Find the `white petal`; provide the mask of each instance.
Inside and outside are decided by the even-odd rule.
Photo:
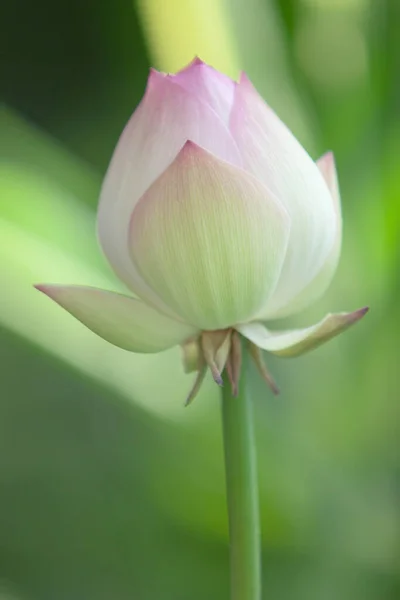
[[[175,161],[150,188],[137,205],[132,215],[131,234],[132,257],[141,275],[167,305],[188,322],[203,330],[221,329],[251,319],[273,291],[279,276],[286,250],[289,230],[286,212],[254,177],[208,153],[191,142],[187,142]]]
[[[291,133],[270,108],[266,105],[248,80],[244,75],[236,88],[234,105],[231,116],[231,130],[242,154],[244,168],[255,175],[283,204],[287,210],[291,219],[291,232],[287,254],[279,283],[265,310],[268,318],[273,318],[275,314],[292,300],[314,278],[321,268],[332,247],[335,234],[335,216],[328,188],[316,165]]]
[[[259,347],[274,354],[285,357],[293,357],[302,354],[319,346],[348,328],[364,316],[369,308],[363,308],[351,313],[344,313],[330,314],[317,324],[307,328],[282,331],[270,331],[263,324],[255,322],[237,326],[236,329],[245,337]]]
[[[233,104],[235,86],[235,82],[225,75],[197,58],[189,65],[174,76],[173,80],[201,101],[209,105],[217,114],[226,125],[229,125],[230,114]]]
[[[339,188],[333,153],[328,152],[317,161],[317,165],[325,180],[330,191],[336,218],[336,232],[332,248],[320,270],[314,278],[294,299],[284,306],[274,314],[274,318],[280,318],[297,313],[309,306],[323,295],[330,284],[337,268],[340,256],[342,237],[342,225],[341,206]],[[269,310],[267,305],[260,313],[256,319],[265,320],[269,317]]]
[[[93,332],[114,345],[129,351],[141,353],[154,353],[164,350],[181,343],[196,333],[194,328],[183,323],[175,321],[159,313],[139,300],[134,299],[123,295],[95,288],[79,286],[47,285],[35,286],[69,312]]]
[[[191,94],[173,82],[171,78],[152,71],[144,98],[128,123],[118,143],[104,182],[99,205],[98,224],[100,242],[109,261],[120,278],[138,295],[163,310],[166,308],[145,283],[130,259],[128,249],[128,235],[129,221],[135,204],[148,188],[169,165],[189,138],[221,158],[235,164],[241,164],[241,159],[235,143],[228,129],[209,106],[199,101]]]

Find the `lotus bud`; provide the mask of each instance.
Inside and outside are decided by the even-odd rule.
[[[98,211],[98,229],[101,246],[114,271],[136,297],[131,297],[103,290],[77,286],[43,285],[36,286],[97,334],[119,347],[135,352],[160,352],[176,345],[182,345],[185,370],[199,373],[187,401],[196,395],[208,367],[218,385],[222,383],[221,373],[226,368],[234,393],[238,389],[241,359],[241,338],[248,340],[251,355],[273,391],[278,391],[263,362],[260,349],[285,357],[297,355],[314,348],[349,327],[365,314],[366,308],[350,313],[330,314],[317,324],[302,330],[277,331],[269,326],[277,319],[295,314],[308,306],[324,293],[336,270],[341,248],[341,216],[339,190],[333,154],[327,153],[315,163],[288,129],[264,102],[245,75],[236,83],[196,58],[190,65],[175,75],[168,75],[152,70],[143,99],[126,126],[117,145],[103,184]]]

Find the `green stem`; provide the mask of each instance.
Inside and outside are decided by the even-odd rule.
[[[229,519],[230,549],[231,594],[231,600],[261,600],[261,557],[258,494],[255,445],[253,425],[251,400],[248,396],[246,383],[247,357],[244,351],[239,393],[237,397],[232,396],[230,383],[225,373],[222,391],[222,410],[226,479],[227,500]]]

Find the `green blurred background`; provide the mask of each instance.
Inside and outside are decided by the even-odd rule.
[[[329,312],[371,305],[370,314],[357,327],[309,355],[295,360],[267,359],[283,393],[277,401],[253,373],[253,391],[256,413],[263,537],[264,597],[279,600],[393,600],[400,597],[399,309],[400,155],[400,4],[399,0],[157,0],[99,2],[18,0],[3,7],[6,53],[2,64],[5,104],[1,110],[0,219],[0,599],[5,600],[199,600],[228,598],[228,550],[218,393],[209,380],[191,408],[181,406],[193,378],[183,374],[177,349],[155,356],[137,356],[109,346],[31,288],[34,282],[85,283],[117,290],[119,285],[102,257],[96,241],[95,216],[99,187],[118,135],[142,95],[150,64],[173,72],[197,54],[234,77],[242,68],[315,158],[328,149],[335,151],[341,184],[344,219],[344,242],[340,268],[327,295],[294,323],[307,324]]]

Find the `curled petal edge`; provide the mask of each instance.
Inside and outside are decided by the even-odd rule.
[[[350,313],[343,313],[329,314],[322,320],[309,328],[279,331],[270,331],[261,323],[255,322],[236,326],[236,329],[245,337],[258,347],[271,353],[283,357],[295,357],[314,349],[347,329],[361,319],[368,312],[368,307],[365,307]]]

